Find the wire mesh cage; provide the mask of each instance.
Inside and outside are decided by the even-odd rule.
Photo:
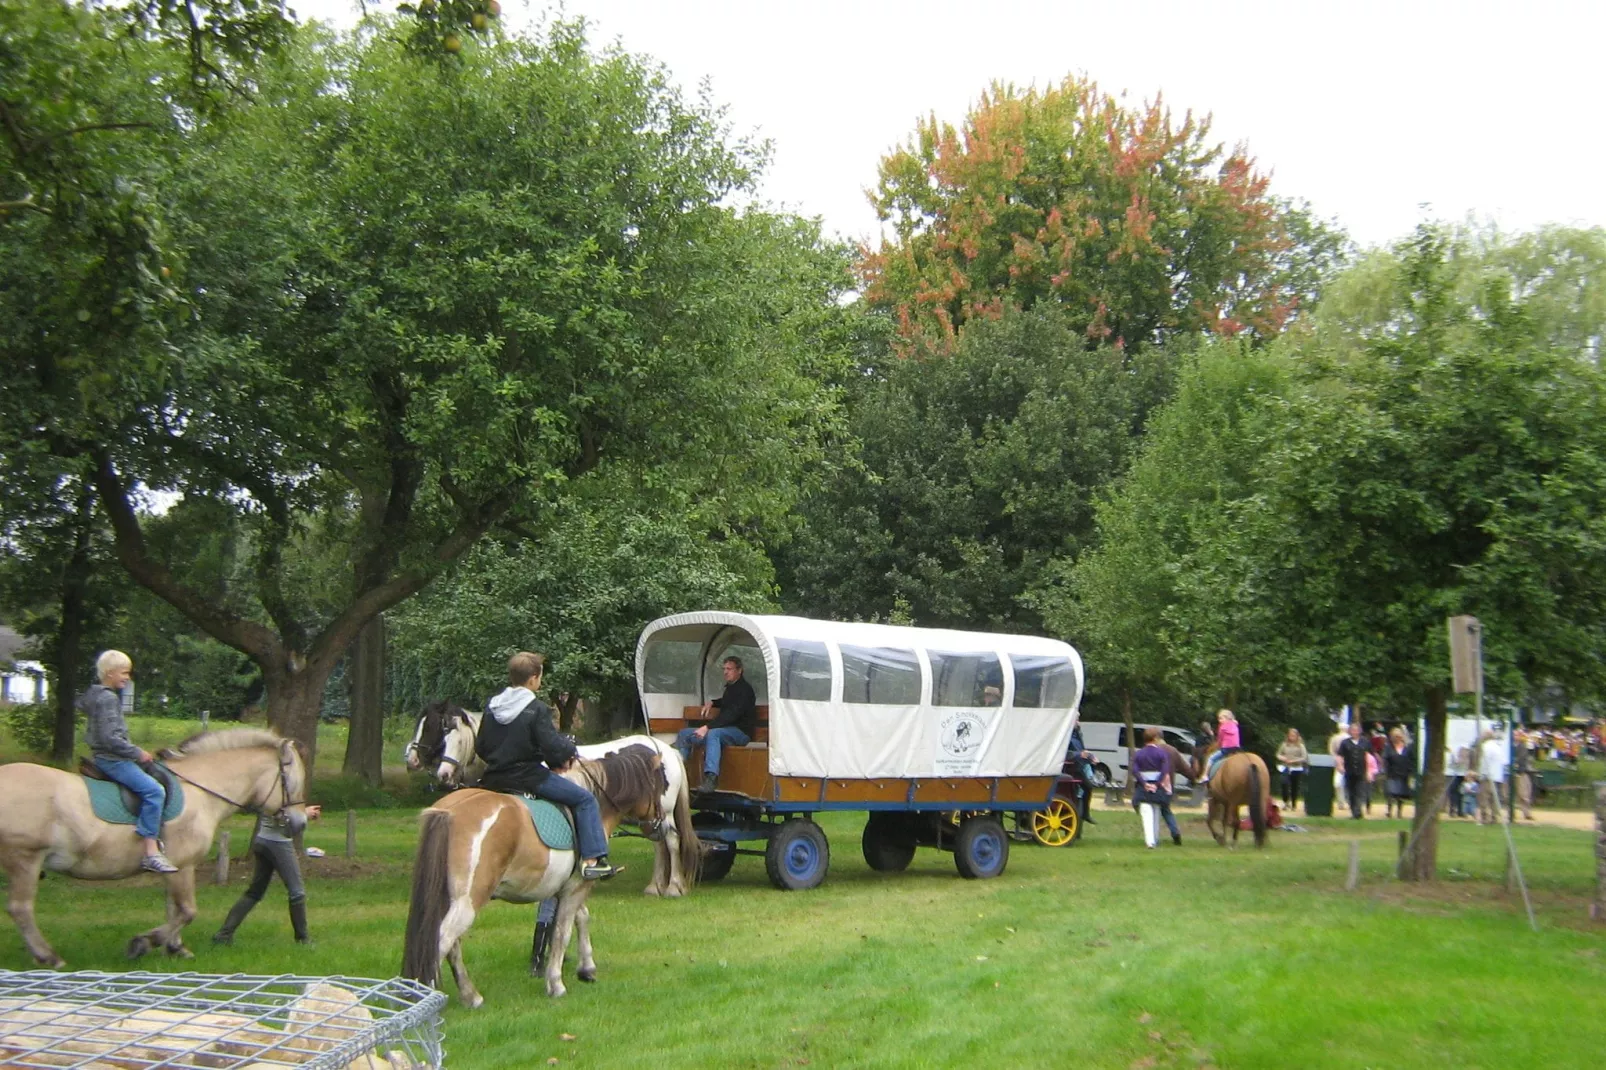
[[[442,1064],[441,1014],[446,995],[413,981],[331,977],[26,971],[0,971],[0,1068],[78,1068],[82,1070],[144,1070],[156,1067],[192,1067],[213,1070],[264,1070],[289,1066],[318,1070],[437,1070]]]

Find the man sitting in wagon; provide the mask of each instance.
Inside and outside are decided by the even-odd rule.
[[[550,708],[534,694],[543,680],[544,660],[540,654],[523,652],[513,655],[508,664],[509,686],[490,700],[476,740],[476,753],[487,764],[479,786],[489,790],[534,796],[571,808],[581,857],[580,873],[584,880],[608,879],[622,868],[607,863],[608,843],[596,799],[586,788],[554,773],[562,773],[577,756],[576,746],[554,728]]]
[[[720,711],[713,721],[697,727],[683,729],[677,734],[675,746],[685,761],[690,764],[693,747],[700,741],[705,747],[701,789],[709,792],[716,791],[723,746],[746,746],[755,735],[757,716],[756,695],[751,685],[743,677],[743,665],[739,657],[729,656],[721,663],[725,686],[721,698],[703,703],[702,712],[705,716],[714,708]]]

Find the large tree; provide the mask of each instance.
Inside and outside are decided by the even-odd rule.
[[[91,441],[96,487],[112,519],[120,560],[134,578],[261,667],[272,723],[310,745],[325,680],[365,624],[418,591],[495,525],[539,524],[567,486],[606,474],[666,502],[696,500],[703,515],[743,517],[781,500],[827,401],[803,370],[816,356],[807,322],[843,282],[841,263],[807,226],[729,205],[749,191],[760,155],[723,139],[718,112],[683,101],[660,70],[622,53],[593,54],[576,26],[557,25],[544,40],[512,39],[422,56],[407,33],[378,23],[345,40],[308,31],[253,77],[254,103],[191,129],[163,164],[171,253],[163,261],[192,316],[159,347],[137,347],[115,370],[129,388],[110,391],[100,433]],[[177,488],[229,510],[252,548],[252,591],[244,605],[200,591],[146,536],[139,488]],[[343,544],[349,571],[338,586],[299,570],[295,543],[313,517]]]
[[[1270,197],[1267,181],[1241,147],[1228,152],[1210,140],[1208,118],[1174,117],[1159,98],[1140,108],[1128,107],[1086,79],[1073,76],[1048,89],[994,85],[957,127],[932,117],[921,122],[908,142],[882,160],[873,202],[893,233],[861,261],[867,301],[896,315],[899,352],[951,351],[965,322],[1047,302],[1062,308],[1088,343],[1129,347],[1158,341],[1178,330],[1273,336],[1313,295],[1343,242],[1301,208]]]
[[[1150,508],[1161,531],[1176,533],[1130,572],[1133,591],[1149,576],[1164,575],[1163,590],[1126,615],[1147,617],[1165,645],[1167,671],[1254,689],[1375,703],[1405,715],[1427,711],[1425,801],[1440,791],[1449,679],[1444,617],[1465,611],[1483,618],[1491,689],[1518,702],[1551,683],[1590,698],[1606,692],[1606,631],[1598,609],[1606,599],[1606,411],[1606,385],[1594,346],[1603,328],[1601,234],[1555,231],[1511,242],[1426,228],[1397,250],[1368,259],[1333,287],[1315,326],[1268,355],[1284,372],[1238,403],[1254,417],[1217,443],[1177,420],[1175,434],[1150,440],[1149,453],[1176,452],[1172,439],[1191,434],[1199,444],[1194,462],[1203,472],[1238,472],[1207,510],[1198,495],[1177,496],[1174,508],[1142,482],[1147,456],[1105,511],[1106,535],[1116,537],[1122,518]],[[1093,584],[1101,566],[1119,574],[1121,551],[1113,544],[1071,577],[1089,602],[1117,597],[1115,588]],[[1419,844],[1406,869],[1418,879],[1434,876],[1436,807],[1418,811]]]

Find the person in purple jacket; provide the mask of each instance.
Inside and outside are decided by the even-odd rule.
[[[1173,772],[1170,754],[1161,744],[1161,729],[1152,727],[1144,731],[1144,745],[1134,756],[1132,764],[1133,776],[1133,801],[1141,819],[1146,847],[1152,850],[1158,846],[1161,806],[1170,802],[1173,792]]]

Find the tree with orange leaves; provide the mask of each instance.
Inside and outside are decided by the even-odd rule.
[[[1051,301],[1060,305],[1091,346],[1156,343],[1176,330],[1275,336],[1310,295],[1313,260],[1334,259],[1343,239],[1268,193],[1268,183],[1241,146],[1229,152],[1209,141],[1209,121],[1186,113],[1179,122],[1158,98],[1139,110],[1125,106],[1089,81],[1072,76],[1046,91],[994,84],[957,129],[932,117],[919,122],[913,138],[882,160],[872,201],[894,234],[858,262],[866,301],[896,316],[896,349],[902,354],[951,352],[966,321]]]

